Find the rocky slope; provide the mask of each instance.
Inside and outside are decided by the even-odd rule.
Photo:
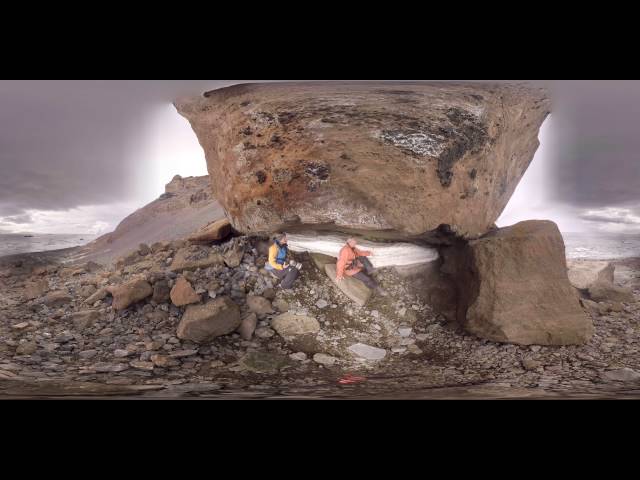
[[[390,293],[390,297],[374,297],[363,307],[356,305],[341,293],[305,252],[296,258],[304,264],[301,278],[292,291],[277,290],[276,283],[264,269],[265,244],[258,238],[237,237],[215,245],[189,245],[184,240],[158,244],[135,252],[130,264],[103,268],[92,263],[71,267],[55,264],[36,266],[5,264],[0,270],[0,390],[8,395],[40,394],[181,396],[186,395],[259,395],[348,396],[384,394],[407,396],[430,389],[486,387],[490,395],[529,395],[568,394],[605,395],[612,392],[632,390],[640,375],[640,303],[600,302],[596,310],[585,303],[585,313],[594,319],[595,332],[585,346],[523,346],[494,343],[468,334],[436,312],[426,300],[420,287],[404,280],[394,268],[382,268],[377,278]],[[178,333],[188,311],[205,308],[220,298],[239,311],[240,327],[235,331],[203,341]],[[633,288],[634,301],[640,298],[638,265],[627,263],[623,283]],[[201,266],[188,269],[174,259],[200,259]]]
[[[224,217],[224,213],[210,192],[210,181],[208,176],[183,178],[176,175],[165,187],[165,192],[159,198],[128,216],[118,225],[115,231],[102,236],[76,252],[72,261],[92,261],[103,264],[109,263],[137,248],[140,243],[152,243],[160,241],[169,241],[185,237],[204,225]]]
[[[551,108],[545,92],[522,85],[445,83],[328,83],[245,84],[207,92],[202,97],[176,100],[176,109],[189,120],[205,152],[213,190],[236,230],[246,233],[269,233],[280,228],[311,227],[345,231],[353,230],[402,239],[417,237],[434,239],[434,232],[442,225],[467,238],[484,234],[500,215],[538,147],[537,131]]]

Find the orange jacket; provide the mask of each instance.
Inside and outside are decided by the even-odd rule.
[[[359,256],[370,256],[372,252],[356,249],[358,248],[352,249],[349,245],[345,245],[340,251],[336,267],[337,279],[344,275],[350,276],[354,275],[362,270],[363,266],[357,266],[354,268],[350,268],[352,262]]]

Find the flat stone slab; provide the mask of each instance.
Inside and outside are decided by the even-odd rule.
[[[354,278],[345,275],[344,280],[338,283],[336,279],[336,264],[325,264],[325,271],[328,276],[341,291],[349,298],[360,306],[364,306],[370,298],[372,294],[372,290],[367,287],[363,282]]]
[[[357,343],[351,346],[347,349],[358,357],[363,359],[376,361],[385,358],[387,351],[383,349],[360,343]]]

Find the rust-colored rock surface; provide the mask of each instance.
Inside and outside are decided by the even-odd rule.
[[[245,233],[266,233],[282,228],[292,230],[299,226],[379,233],[398,238],[427,237],[442,225],[469,239],[485,233],[502,212],[538,147],[538,130],[551,108],[544,91],[522,84],[354,82],[298,83],[244,84],[207,92],[203,96],[175,101],[176,110],[189,120],[204,150],[214,193],[235,229]]]

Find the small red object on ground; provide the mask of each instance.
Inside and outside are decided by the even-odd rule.
[[[355,376],[348,374],[342,378],[338,381],[338,383],[343,384],[351,384],[361,382],[366,380],[366,378],[365,377]]]

